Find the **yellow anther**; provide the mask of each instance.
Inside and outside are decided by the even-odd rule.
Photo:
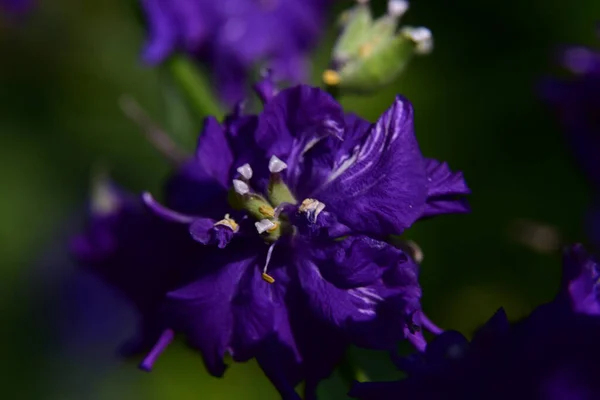
[[[237,232],[239,230],[239,226],[235,221],[234,219],[230,218],[229,214],[226,214],[224,218],[214,224],[215,226],[219,225],[223,225],[229,227],[233,232]]]
[[[263,216],[271,218],[275,216],[275,210],[270,206],[265,205],[261,205],[258,209],[259,211]]]
[[[274,221],[273,226],[266,230],[270,233],[273,232],[279,228],[279,223]]]
[[[269,283],[269,284],[273,284],[275,281],[275,279],[271,276],[268,274],[263,272],[262,275],[262,279]]]
[[[336,71],[329,69],[323,72],[322,78],[325,83],[330,86],[335,86],[340,84],[341,80],[340,76]]]
[[[372,43],[366,43],[359,47],[359,55],[361,58],[365,58],[369,56],[372,52],[374,47]]]

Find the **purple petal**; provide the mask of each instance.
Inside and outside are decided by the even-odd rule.
[[[146,15],[149,31],[148,38],[143,51],[143,57],[145,61],[151,64],[157,64],[165,60],[175,49],[177,45],[177,23],[174,18],[169,7],[165,7],[161,0],[142,0],[142,8]]]
[[[229,185],[225,186],[210,176],[198,160],[194,158],[181,166],[168,180],[165,189],[165,203],[168,207],[181,213],[205,217],[220,218],[230,210],[227,200]]]
[[[185,224],[190,224],[196,219],[195,217],[179,213],[164,206],[157,202],[149,192],[145,192],[142,196],[143,201],[146,206],[155,214],[159,217],[167,221]]]
[[[205,245],[217,245],[220,249],[225,248],[232,239],[235,233],[230,227],[219,224],[215,226],[215,220],[207,218],[197,218],[190,226],[189,230],[192,237],[197,241]]]
[[[273,77],[272,70],[266,70],[263,74],[263,76],[261,80],[253,85],[254,90],[264,105],[267,103],[277,94],[278,90]]]
[[[92,216],[85,231],[74,239],[72,250],[79,264],[93,273],[115,289],[135,306],[141,317],[140,331],[137,337],[121,350],[125,353],[137,352],[146,349],[153,344],[162,329],[158,310],[166,293],[181,284],[182,276],[187,275],[188,268],[201,266],[202,253],[197,251],[200,247],[190,238],[185,226],[167,222],[148,212],[139,199],[133,196],[123,197],[122,205],[116,214]]]
[[[233,155],[228,143],[224,128],[221,125],[214,117],[207,117],[204,122],[204,126],[200,135],[196,151],[196,158],[199,164],[209,176],[213,177],[216,181],[225,187],[229,187],[231,178],[230,173],[233,163]]]
[[[462,172],[452,172],[447,164],[434,159],[426,159],[425,161],[428,180],[428,198],[437,198],[446,196],[463,195],[470,194],[470,190],[467,186],[463,176]]]
[[[254,256],[246,257],[240,254],[232,261],[230,255],[217,252],[207,262],[210,266],[210,270],[189,285],[171,292],[168,296],[169,301],[168,308],[172,323],[176,329],[185,333],[191,345],[201,352],[209,372],[218,377],[224,373],[225,367],[223,360],[225,353],[230,353],[236,361],[244,361],[256,355],[258,346],[265,337],[273,332],[273,307],[269,294],[269,284],[263,280]]]
[[[318,141],[329,136],[340,136],[344,125],[343,111],[337,102],[328,94],[320,89],[302,85],[284,90],[267,103],[260,117],[256,137],[256,141],[268,157],[275,155],[288,164],[286,183],[293,188],[298,184],[297,180],[302,173],[301,164],[304,153]]]
[[[334,169],[327,182],[314,196],[335,211],[340,221],[354,230],[380,236],[400,233],[421,216],[424,210],[427,193],[427,182],[424,162],[414,135],[412,106],[408,100],[398,97],[392,107],[388,109],[371,129],[359,147],[342,163]]]
[[[577,312],[592,315],[600,315],[600,289],[598,285],[600,278],[600,269],[597,263],[585,250],[582,245],[576,244],[565,250],[563,258],[563,263],[564,273],[563,284],[569,296],[572,307]]]
[[[403,253],[384,243],[363,237],[355,237],[331,244],[331,248],[315,252],[309,257],[303,257],[296,261],[300,283],[308,298],[308,305],[315,317],[333,326],[337,326],[349,335],[355,344],[368,347],[389,350],[392,345],[404,337],[404,330],[411,315],[419,309],[420,290],[417,279],[417,266],[407,261]],[[328,254],[337,253],[334,261],[322,256]],[[357,286],[348,288],[352,283]]]

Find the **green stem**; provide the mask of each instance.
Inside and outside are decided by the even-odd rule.
[[[199,116],[204,117],[208,115],[212,115],[221,120],[225,113],[222,109],[217,100],[214,98],[210,83],[205,74],[201,73],[193,62],[186,58],[180,55],[172,56],[167,63],[167,67],[171,73],[174,79],[190,102],[192,108]]]

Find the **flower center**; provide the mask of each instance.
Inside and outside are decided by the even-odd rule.
[[[282,208],[286,205],[295,205],[297,201],[281,177],[281,172],[287,168],[287,164],[275,156],[272,156],[269,163],[270,178],[266,197],[252,190],[250,186],[249,182],[253,175],[253,171],[250,165],[246,164],[238,168],[239,177],[233,181],[234,196],[229,200],[234,208],[246,210],[250,216],[256,220],[255,225],[258,233],[263,236],[266,242],[271,243],[275,242],[285,233],[292,232],[293,228],[285,214],[281,213]]]
[[[244,210],[255,219],[254,224],[258,233],[266,242],[270,244],[262,274],[262,278],[269,283],[274,283],[275,279],[266,272],[275,246],[281,235],[292,234],[297,230],[284,210],[290,206],[300,214],[304,214],[310,223],[316,223],[318,215],[324,210],[325,204],[315,199],[310,198],[304,199],[297,209],[293,206],[297,205],[297,200],[282,179],[281,172],[287,168],[287,164],[274,155],[269,162],[270,179],[266,196],[256,192],[250,187],[250,180],[254,174],[250,164],[245,164],[237,169],[239,176],[233,180],[233,190],[229,199],[232,207],[240,210]],[[224,219],[216,223],[228,226],[234,231],[238,229],[237,224],[226,215]]]

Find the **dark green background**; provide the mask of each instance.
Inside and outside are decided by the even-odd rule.
[[[194,134],[199,128],[180,106],[166,111],[161,73],[143,66],[138,58],[143,32],[133,5],[124,1],[48,0],[22,22],[0,21],[0,313],[2,394],[14,399],[145,399],[149,400],[224,399],[276,399],[277,395],[253,364],[231,366],[226,379],[208,378],[199,357],[178,344],[169,347],[150,375],[135,369],[136,360],[121,363],[113,359],[113,349],[123,336],[122,329],[108,327],[105,341],[96,329],[96,339],[68,347],[57,333],[59,323],[69,325],[71,304],[62,314],[56,304],[64,292],[62,280],[72,272],[64,253],[65,239],[79,221],[87,193],[91,167],[100,161],[109,166],[114,179],[134,191],[157,190],[168,171],[168,166],[118,109],[117,100],[124,92],[136,96],[159,122],[178,134]],[[581,0],[567,4],[560,0],[497,1],[464,0],[451,2],[415,0],[405,22],[430,27],[435,36],[435,53],[414,61],[398,81],[374,98],[343,98],[344,106],[374,121],[399,91],[414,102],[417,133],[424,155],[448,161],[454,169],[462,169],[473,192],[471,215],[443,217],[418,224],[410,233],[426,253],[422,269],[425,311],[443,327],[470,332],[502,305],[513,319],[527,314],[533,307],[552,298],[558,287],[560,262],[556,254],[539,254],[513,240],[510,228],[516,219],[527,218],[557,226],[568,241],[583,240],[582,219],[587,203],[587,188],[571,159],[556,122],[536,93],[540,77],[560,72],[553,62],[558,45],[576,43],[593,45],[595,23],[600,17],[600,3],[596,0]],[[112,300],[85,313],[102,325],[124,311]],[[315,77],[325,67],[333,35],[331,31],[316,56]],[[387,360],[360,351],[372,375],[394,377],[395,371],[383,372],[374,360]],[[324,392],[338,392],[329,398],[344,398],[338,378],[323,385]]]

